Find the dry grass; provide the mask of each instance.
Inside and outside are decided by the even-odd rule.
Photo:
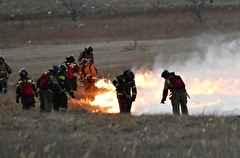
[[[226,32],[238,30],[239,26],[238,20],[239,8],[234,8],[230,9],[226,7],[222,8],[211,8],[204,10],[202,17],[205,24],[201,25],[194,20],[194,14],[186,8],[182,9],[171,9],[164,11],[161,10],[157,11],[153,11],[137,12],[136,14],[130,13],[126,14],[126,13],[111,14],[111,12],[103,13],[99,15],[92,14],[82,18],[75,22],[68,18],[57,17],[53,19],[35,19],[22,21],[20,20],[0,21],[0,29],[2,30],[0,34],[2,41],[1,39],[0,47],[4,48],[8,47],[43,44],[67,44],[72,43],[93,42],[106,41],[129,40],[163,39],[194,36],[203,32]]]
[[[130,67],[137,68],[142,67],[151,69],[151,64],[157,55],[164,51],[168,57],[173,51],[178,52],[179,48],[187,51],[191,49],[192,39],[184,39],[184,46],[178,40],[157,42],[153,39],[171,39],[185,37],[190,37],[203,33],[212,33],[219,32],[223,33],[239,31],[239,8],[216,8],[204,11],[204,24],[200,25],[193,20],[192,14],[185,10],[173,10],[159,11],[130,14],[126,13],[110,14],[91,14],[75,22],[68,18],[40,19],[20,21],[0,21],[1,52],[13,68],[14,72],[9,79],[9,94],[0,96],[0,132],[1,150],[0,157],[27,157],[31,158],[54,157],[88,158],[99,157],[128,157],[132,158],[161,157],[239,157],[240,135],[239,136],[240,118],[236,116],[219,117],[214,115],[204,116],[191,116],[187,117],[168,115],[145,115],[137,116],[113,114],[105,114],[96,111],[97,107],[91,107],[86,104],[81,105],[69,99],[70,106],[68,113],[55,113],[47,114],[38,112],[39,101],[33,111],[23,112],[20,105],[15,103],[14,87],[18,75],[17,71],[22,67],[29,69],[31,76],[35,80],[53,64],[61,63],[67,55],[72,54],[77,56],[79,51],[88,43],[94,44],[96,62],[100,71],[100,76],[111,78],[115,75]],[[178,54],[179,57],[186,59],[185,54]],[[79,92],[75,96],[80,98],[83,93]],[[113,41],[119,41],[116,45]],[[141,40],[150,40],[148,42]],[[164,60],[165,54],[162,54]]]

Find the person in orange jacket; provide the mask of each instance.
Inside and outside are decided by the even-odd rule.
[[[92,100],[94,99],[95,91],[96,93],[96,88],[95,84],[98,77],[98,73],[97,69],[94,64],[91,64],[88,59],[84,58],[83,58],[80,64],[80,72],[81,80],[83,81],[84,89],[85,87],[85,92],[88,98]]]

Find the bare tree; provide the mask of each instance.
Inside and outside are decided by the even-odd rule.
[[[79,4],[77,4],[73,1],[75,0],[61,0],[63,4],[68,10],[70,13],[71,17],[73,21],[76,21],[77,13],[77,9],[79,8]],[[81,1],[80,4],[82,3]]]
[[[189,7],[192,12],[196,15],[197,19],[198,22],[202,24],[203,23],[202,16],[202,11],[203,11],[205,7],[205,3],[204,1],[206,0],[188,0],[191,4]]]

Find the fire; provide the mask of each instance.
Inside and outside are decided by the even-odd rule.
[[[161,89],[160,91],[159,83],[161,80],[161,74],[154,75],[152,71],[146,71],[143,73],[136,73],[135,78],[135,80],[138,92],[136,101],[134,102],[133,103],[131,111],[134,113],[138,111],[140,107],[144,106],[145,105],[154,100],[159,100],[160,94]],[[107,89],[107,91],[97,95],[94,101],[90,103],[93,106],[100,106],[104,108],[108,108],[107,112],[110,113],[117,113],[119,112],[119,108],[118,101],[117,101],[115,88],[112,84],[110,80],[102,79],[96,83],[96,85],[99,89],[104,88],[102,89]]]
[[[170,101],[167,98],[166,104],[161,104],[160,106],[160,101],[162,96],[162,92],[164,84],[164,79],[162,78],[160,73],[156,73],[148,70],[144,72],[135,73],[135,80],[138,92],[136,100],[133,104],[131,110],[132,114],[150,113],[158,111],[161,113],[167,112],[172,113],[172,109]],[[232,96],[239,95],[240,93],[239,87],[240,83],[240,79],[222,79],[224,78],[215,79],[209,78],[201,80],[197,78],[189,79],[190,81],[185,81],[187,91],[191,98],[188,101],[188,105],[189,111],[199,108],[212,106],[220,104],[223,98],[219,97],[220,98],[214,98],[214,100],[200,99],[203,96],[207,97],[216,95],[217,94],[225,96]],[[100,79],[95,85],[100,89],[105,89],[104,91],[95,96],[95,100],[89,103],[92,106],[99,106],[106,109],[106,113],[119,113],[119,108],[118,101],[116,97],[116,93],[115,88],[110,80],[106,79]],[[188,78],[185,75],[184,78]]]
[[[219,80],[215,80],[211,78],[206,79],[202,80],[202,81],[197,78],[193,79],[189,84],[189,93],[193,95],[198,95],[202,94],[207,95],[211,95],[217,93],[227,95],[236,95],[240,94],[240,89],[239,91],[238,87],[240,84],[240,80],[238,79],[229,79],[225,80],[222,78],[217,79]]]

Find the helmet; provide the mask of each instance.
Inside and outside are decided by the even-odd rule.
[[[21,68],[23,69],[20,69],[19,74],[21,77],[26,76],[28,76],[28,73],[25,68]]]
[[[0,60],[6,61],[5,60],[5,59],[1,54],[0,56]]]
[[[66,60],[70,62],[75,62],[75,57],[73,55],[69,55],[70,56],[66,57]]]
[[[59,68],[61,72],[65,72],[69,70],[68,69],[66,65],[65,64],[61,64],[59,67]]]
[[[85,48],[85,51],[91,53],[89,52],[93,52],[93,48],[90,46],[89,46]]]
[[[86,64],[84,63],[88,62],[90,61],[86,58],[84,58],[81,60],[81,64]]]
[[[164,70],[161,75],[162,78],[167,79],[167,78],[169,75],[170,74],[168,70]]]
[[[59,66],[55,65],[53,65],[49,70],[49,72],[53,72],[53,73],[57,74],[60,70]]]
[[[131,81],[134,80],[135,76],[133,72],[130,70],[128,70],[126,74],[127,76],[127,80]]]

